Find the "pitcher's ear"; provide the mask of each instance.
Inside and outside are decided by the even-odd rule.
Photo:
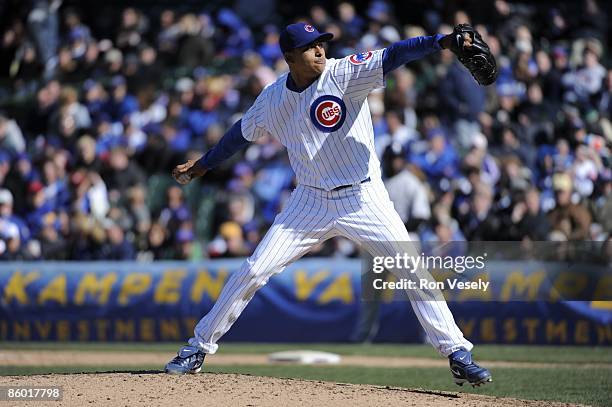
[[[286,61],[286,62],[290,63],[289,62],[293,63],[295,61],[293,53],[290,51],[288,51],[283,54]]]

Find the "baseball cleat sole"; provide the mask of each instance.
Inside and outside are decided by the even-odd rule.
[[[470,383],[473,387],[479,387],[489,382],[493,382],[491,377],[487,377],[477,382]],[[464,383],[469,383],[468,380],[466,379],[454,379],[455,383],[459,386],[463,386]]]
[[[196,374],[200,372],[201,371],[201,367],[194,370],[186,371],[188,372],[170,369],[165,369],[165,373],[173,375],[179,375],[192,374]]]

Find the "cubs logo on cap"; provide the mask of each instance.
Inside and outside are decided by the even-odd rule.
[[[371,51],[366,51],[368,52],[363,52],[351,55],[349,58],[349,60],[352,64],[357,65],[365,64],[368,60],[372,58],[373,54]]]
[[[317,41],[322,42],[332,41],[333,37],[333,33],[320,33],[313,25],[301,22],[287,25],[284,30],[281,31],[279,38],[279,45],[283,53],[287,52],[293,49],[304,47]]]
[[[329,95],[325,95],[316,99],[312,104],[310,110],[311,119],[314,125],[321,131],[330,133],[339,129],[344,123],[346,116],[346,107],[344,101],[338,97]]]

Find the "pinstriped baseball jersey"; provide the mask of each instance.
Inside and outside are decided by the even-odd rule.
[[[282,75],[277,81],[265,88],[242,119],[242,133],[245,140],[254,141],[266,133],[273,135],[287,148],[289,158],[299,184],[330,190],[339,186],[358,183],[368,177],[380,178],[380,163],[375,153],[370,112],[366,97],[373,89],[384,87],[383,68],[383,49],[353,55],[340,59],[328,59],[324,71],[318,79],[302,92],[296,92],[286,88],[287,74]]]

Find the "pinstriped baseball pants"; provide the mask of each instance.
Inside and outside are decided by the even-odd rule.
[[[263,287],[271,276],[281,272],[292,262],[300,258],[314,246],[334,236],[343,236],[359,244],[373,256],[392,256],[406,250],[406,246],[400,246],[398,242],[409,242],[410,238],[380,178],[333,192],[301,185],[294,190],[282,212],[277,215],[274,222],[255,251],[228,280],[211,311],[198,322],[189,343],[208,353],[215,353],[218,347],[216,343],[231,327],[259,288]],[[471,350],[473,345],[463,337],[445,301],[433,290],[407,290],[412,306],[431,343],[442,355],[447,356],[461,347]],[[389,269],[400,278],[414,278],[407,271]],[[420,270],[416,274],[428,274],[427,270]]]

